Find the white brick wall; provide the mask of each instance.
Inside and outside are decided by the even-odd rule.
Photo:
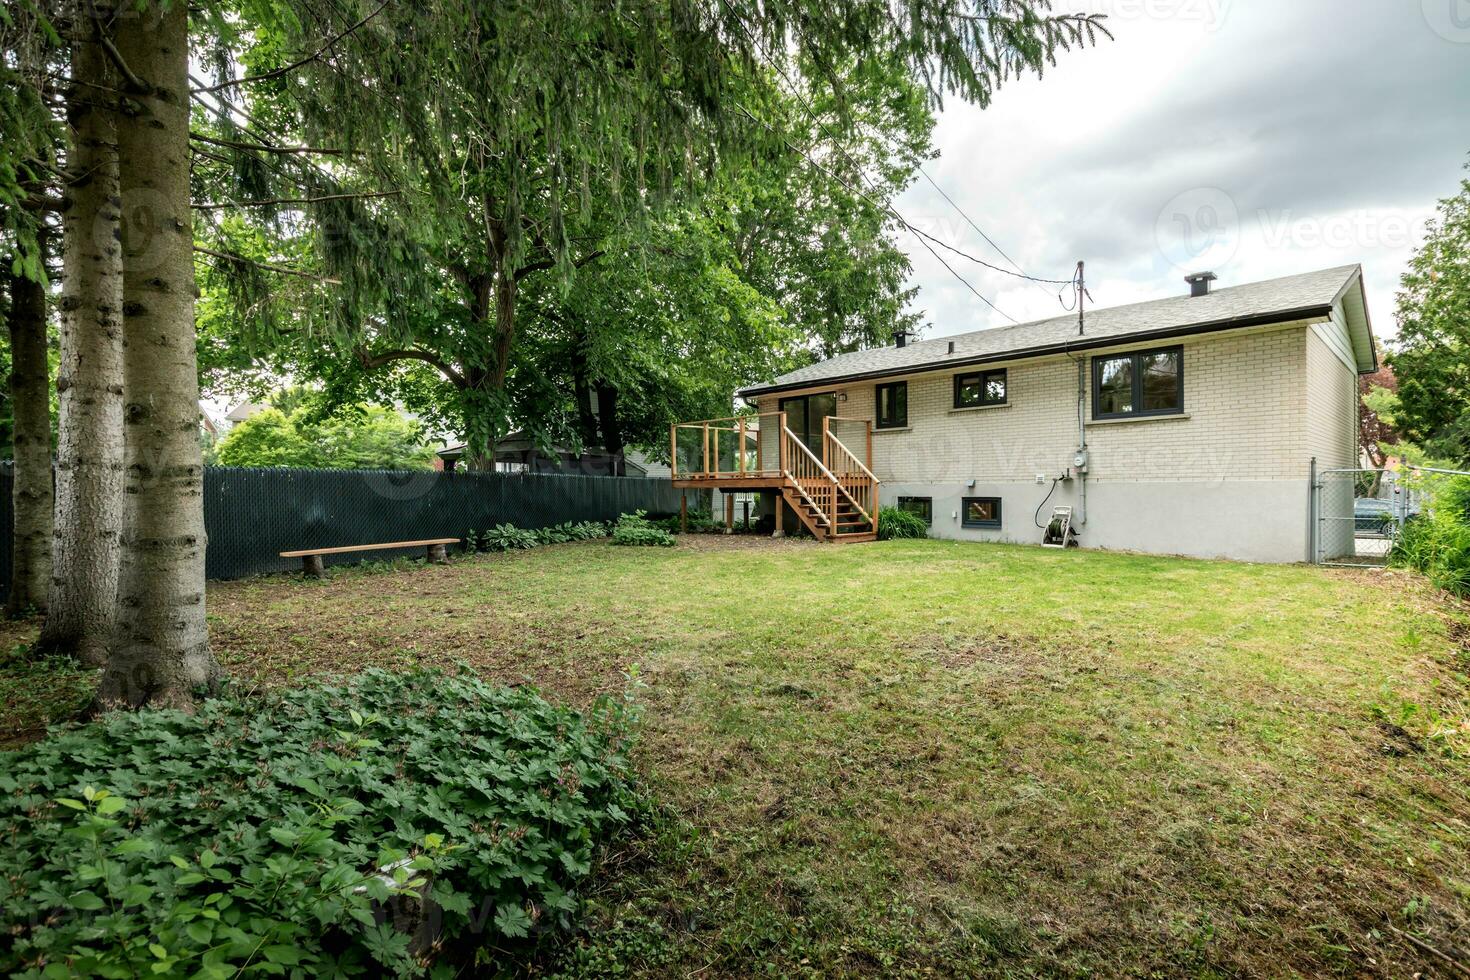
[[[1090,483],[1305,480],[1310,426],[1307,411],[1307,327],[1185,339],[1185,416],[1111,423],[1091,421],[1090,386],[1091,352],[1085,353],[1087,441],[1091,452]],[[1009,403],[1006,407],[953,411],[953,370],[908,377],[908,430],[874,433],[874,470],[881,481],[897,483],[948,483],[973,479],[983,483],[1034,482],[1035,475],[1057,476],[1069,464],[1077,443],[1077,366],[1065,357],[998,365],[1007,367]],[[839,385],[848,398],[837,407],[841,416],[873,419],[874,383]],[[1314,408],[1323,422],[1345,410],[1336,397],[1330,406]],[[776,411],[778,396],[763,397],[761,411]]]

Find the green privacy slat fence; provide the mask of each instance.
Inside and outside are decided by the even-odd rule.
[[[544,474],[443,473],[432,471],[373,471],[213,468],[204,471],[204,509],[209,542],[205,569],[209,579],[231,579],[300,567],[300,559],[281,559],[280,551],[442,537],[459,537],[506,522],[532,529],[569,521],[616,519],[622,513],[641,509],[653,514],[677,513],[681,494],[665,479]],[[0,466],[0,585],[8,592],[11,570],[11,465]],[[421,555],[421,548],[329,557],[328,562],[346,563],[401,554]]]

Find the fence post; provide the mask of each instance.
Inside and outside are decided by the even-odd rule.
[[[677,479],[678,475],[677,468],[677,424],[670,424],[671,453],[671,459],[670,463],[671,475],[671,479]]]
[[[1309,521],[1308,546],[1309,552],[1308,561],[1312,564],[1320,564],[1319,538],[1320,534],[1319,507],[1319,495],[1320,489],[1317,477],[1317,458],[1312,456],[1309,466],[1309,508],[1308,515]]]

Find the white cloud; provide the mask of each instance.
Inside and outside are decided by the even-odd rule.
[[[934,140],[943,155],[926,168],[938,184],[1030,274],[1067,279],[1079,258],[1086,260],[1094,303],[1109,306],[1181,292],[1183,272],[1213,267],[1224,286],[1342,264],[1363,263],[1375,327],[1381,337],[1393,334],[1393,293],[1437,199],[1455,192],[1470,145],[1470,39],[1434,25],[1459,23],[1436,6],[1465,0],[1404,0],[1346,5],[1334,0],[1090,0],[1079,8],[1107,13],[1116,40],[1064,55],[1042,79],[1027,78],[1004,86],[988,109],[950,102],[940,116]],[[930,337],[1005,324],[907,235]],[[974,255],[1005,264],[922,177],[898,203],[913,223]],[[946,260],[1005,312],[1021,321],[1057,314],[1055,288],[1024,283],[947,255]]]

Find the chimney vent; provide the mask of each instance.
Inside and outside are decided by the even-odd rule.
[[[948,344],[948,354],[955,354],[955,342],[951,340]]]
[[[914,339],[913,331],[906,329],[901,329],[896,331],[892,334],[896,348],[902,348],[906,347],[910,340]]]
[[[1215,273],[1206,271],[1185,276],[1185,281],[1191,286],[1191,297],[1200,297],[1208,295],[1211,290],[1211,283],[1217,281],[1218,277]]]

